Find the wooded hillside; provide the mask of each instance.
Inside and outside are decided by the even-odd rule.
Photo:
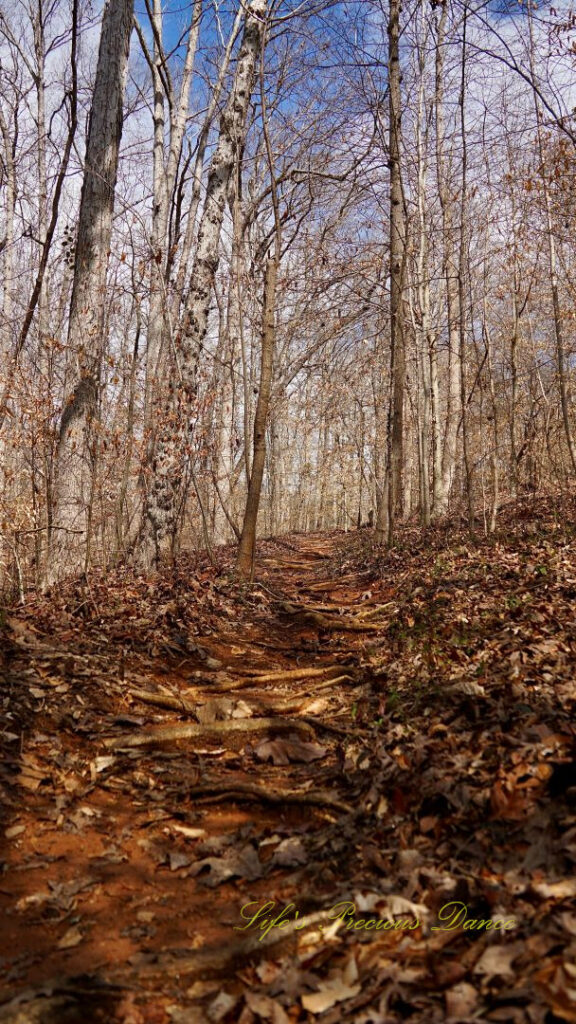
[[[486,0],[0,0],[0,1024],[473,1024],[576,1024],[576,683],[575,310],[576,16],[570,8]]]

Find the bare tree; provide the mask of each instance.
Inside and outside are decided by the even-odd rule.
[[[91,470],[89,452],[89,433],[98,404],[100,365],[103,343],[103,314],[112,227],[116,180],[123,119],[123,99],[133,15],[133,0],[108,0],[103,17],[99,51],[86,148],[85,167],[80,206],[68,334],[68,345],[76,361],[77,376],[72,391],[67,395],[61,417],[56,455],[53,514],[47,582],[52,583],[67,573],[77,573],[85,567],[87,550],[89,497],[91,484]]]
[[[406,225],[402,184],[401,159],[401,129],[402,107],[400,58],[399,48],[401,0],[390,0],[388,27],[388,64],[390,203],[389,224],[390,298],[390,366],[391,392],[388,431],[388,506],[387,543],[392,544],[396,518],[402,507],[403,432],[404,427],[405,350],[404,311],[404,284],[406,261]]]
[[[164,421],[160,427],[152,470],[153,475],[145,501],[145,514],[139,544],[139,555],[147,565],[160,558],[161,552],[174,544],[179,513],[183,498],[181,484],[197,389],[198,365],[206,333],[215,273],[219,262],[219,247],[227,190],[235,162],[242,149],[246,128],[246,117],[254,82],[256,62],[259,56],[263,40],[267,0],[251,0],[246,7],[243,36],[231,89],[221,119],[218,141],[211,163],[204,206],[198,229],[197,245],[191,274],[187,306],[175,340],[175,358],[174,375],[170,383],[169,405],[164,409]]]

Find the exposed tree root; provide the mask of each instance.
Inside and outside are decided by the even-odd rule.
[[[297,606],[283,601],[280,609],[287,614],[296,616],[305,622],[323,629],[331,631],[372,632],[378,631],[382,628],[381,624],[360,622],[356,618],[341,616],[330,617],[309,609],[305,606]]]
[[[261,672],[252,669],[251,673],[254,682],[279,682],[326,675],[333,672],[337,675],[343,671],[352,670],[353,666],[340,664],[334,664],[316,668],[305,667],[296,669],[288,670],[281,669],[276,671],[266,672]]]
[[[353,676],[347,674],[336,677],[333,677],[315,684],[312,691],[308,689],[304,691],[300,691],[294,696],[297,698],[309,696],[312,692],[315,695],[320,692],[332,688],[338,683],[350,681],[354,682],[355,681]]]
[[[180,724],[161,727],[152,731],[134,733],[121,737],[105,738],[104,745],[110,749],[120,749],[161,744],[175,740],[193,739],[222,741],[231,738],[233,747],[241,746],[245,738],[259,733],[299,731],[309,738],[313,738],[315,734],[309,724],[293,719],[275,718],[243,719],[234,719],[226,721],[201,724]]]
[[[338,736],[342,736],[349,737],[351,732],[350,727],[344,727],[336,726],[328,722],[304,715],[301,720],[310,724],[315,730],[320,729]]]
[[[188,792],[191,797],[196,798],[207,796],[220,800],[229,798],[233,800],[255,798],[263,802],[274,804],[283,804],[287,803],[331,808],[347,814],[355,813],[355,808],[328,793],[320,791],[314,792],[283,789],[272,789],[268,786],[262,786],[255,783],[248,783],[232,781],[228,783],[209,783],[192,787]]]
[[[357,611],[355,618],[364,620],[373,618],[382,613],[395,606],[397,602],[389,602],[385,604],[369,605]]]
[[[374,569],[356,572],[344,575],[337,578],[325,581],[321,581],[317,583],[307,583],[306,587],[306,591],[317,592],[340,588],[345,581],[352,580],[356,581],[359,578],[368,575],[374,575]]]
[[[162,693],[158,693],[146,690],[130,688],[128,692],[131,697],[142,702],[163,708],[179,711],[195,715],[197,708],[183,698]]]

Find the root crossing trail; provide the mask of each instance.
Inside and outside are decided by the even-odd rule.
[[[429,632],[416,632],[415,604],[428,607],[448,585],[429,574],[432,556],[414,556],[408,569],[391,555],[385,572],[364,549],[364,539],[336,535],[304,535],[260,543],[256,582],[238,587],[224,555],[219,566],[184,562],[171,572],[145,579],[126,572],[76,585],[8,615],[4,629],[4,673],[7,693],[1,781],[3,796],[0,965],[2,970],[2,1023],[97,1021],[149,1024],[225,1021],[399,1021],[440,1021],[449,1012],[459,1020],[497,996],[515,955],[529,977],[531,921],[522,924],[521,898],[505,872],[516,871],[528,892],[542,868],[510,863],[527,838],[537,865],[550,862],[552,841],[562,823],[540,800],[548,780],[527,725],[564,761],[573,734],[553,698],[519,730],[513,749],[494,728],[508,699],[475,671],[474,653],[440,663],[450,617],[434,612]],[[515,920],[509,931],[432,928],[449,899],[459,901],[473,919]],[[529,980],[524,1006],[546,1005],[541,989]],[[560,885],[567,865],[558,852],[552,874]],[[444,691],[431,683],[444,672]]]

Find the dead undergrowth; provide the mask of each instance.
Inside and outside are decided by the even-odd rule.
[[[473,539],[454,521],[425,532],[406,526],[394,552],[374,552],[369,533],[295,536],[260,542],[256,583],[239,587],[231,572],[232,552],[219,551],[217,565],[183,557],[173,570],[144,578],[127,569],[67,586],[5,614],[2,626],[2,844],[0,964],[4,1005],[0,1021],[165,1023],[350,1021],[358,1024],[482,1020],[538,1024],[576,1020],[576,762],[574,714],[576,651],[576,504],[572,498],[546,499],[503,509],[496,537]],[[448,903],[463,912],[453,928]],[[476,928],[479,919],[509,926]]]

